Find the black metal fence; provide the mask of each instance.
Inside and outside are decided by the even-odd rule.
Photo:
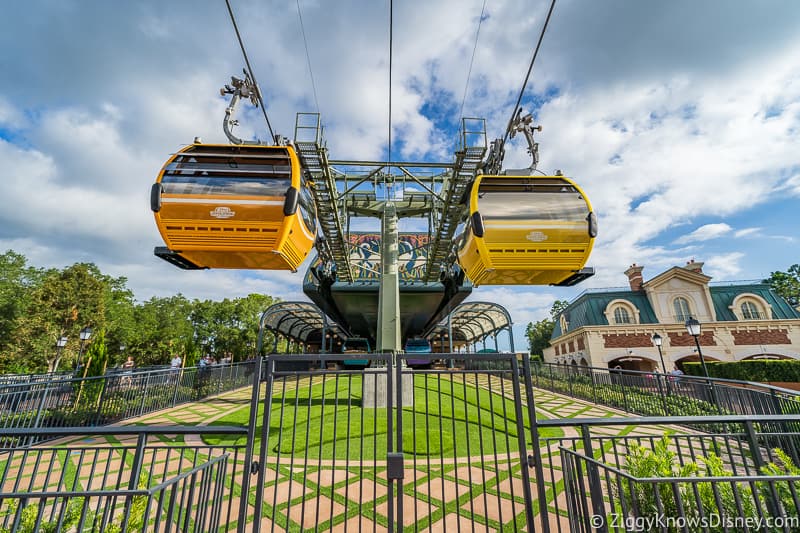
[[[659,377],[629,376],[631,381],[548,371],[512,354],[478,354],[467,369],[406,369],[403,355],[327,356],[338,367],[313,370],[281,363],[319,360],[316,355],[277,355],[247,365],[136,374],[107,377],[94,394],[85,379],[59,393],[79,407],[91,396],[97,411],[92,418],[74,416],[87,424],[131,416],[253,383],[248,427],[72,427],[0,428],[0,531],[384,531],[642,531],[800,531],[787,521],[800,510],[800,414],[755,414],[768,408],[749,393],[728,403],[742,406],[743,415],[536,419],[534,384],[577,396],[597,394],[605,387],[625,396],[631,411],[664,408],[664,398],[672,394],[696,402],[700,393],[670,380],[670,391],[657,395]],[[41,422],[50,419],[51,404],[33,392],[18,401],[19,413],[36,412]],[[368,359],[373,368],[353,370],[343,362]]]
[[[27,445],[37,441],[37,434],[33,433],[24,439],[10,436],[4,429],[96,426],[105,425],[217,394],[247,385],[252,380],[253,362],[238,363],[200,368],[173,369],[149,371],[138,371],[79,379],[59,379],[29,383],[19,383],[0,387],[0,446]]]
[[[0,530],[22,533],[55,531],[113,533],[156,531],[187,531],[196,532],[245,531],[247,511],[239,497],[241,479],[249,473],[244,468],[244,445],[215,445],[203,443],[203,438],[244,437],[248,434],[244,427],[165,427],[63,428],[46,430],[51,438],[47,445],[23,449],[0,447]],[[39,430],[16,429],[4,431],[20,439],[28,439]]]
[[[669,374],[541,363],[534,363],[531,368],[534,386],[644,416],[703,416],[727,414],[757,415],[770,414],[800,414],[800,396],[797,392],[771,386],[742,381]]]
[[[548,522],[560,531],[800,531],[800,469],[798,459],[797,434],[763,432],[750,417],[728,416],[724,417],[689,417],[692,425],[741,425],[745,432],[722,435],[697,433],[671,433],[664,425],[687,422],[673,418],[603,421],[595,419],[573,421],[581,433],[581,437],[548,439],[541,459],[546,463],[546,483],[553,487],[563,482],[563,497],[552,499]],[[610,423],[614,425],[636,422],[636,430],[627,435],[603,436]],[[765,419],[772,423],[799,422],[800,417],[773,417]]]
[[[395,531],[534,531],[533,481],[530,475],[531,413],[523,405],[516,355],[495,353],[484,357],[500,363],[492,370],[416,370],[401,366],[393,370],[390,355],[326,357],[332,367],[347,368],[346,361],[370,359],[372,367],[362,370],[287,370],[286,361],[313,361],[320,356],[269,356],[267,364],[258,476],[253,493],[257,518],[249,531]],[[414,360],[429,357],[414,353]]]

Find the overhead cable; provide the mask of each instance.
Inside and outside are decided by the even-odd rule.
[[[556,0],[552,0],[551,4],[549,9],[537,43],[527,72],[521,89],[507,126],[503,139],[503,144],[505,143],[512,129],[512,124],[519,111],[519,107],[525,91],[535,62],[549,22],[556,2]]]
[[[311,63],[304,25],[300,7],[299,0],[296,0],[297,9],[306,55],[307,59],[307,63],[312,87],[313,95],[317,113],[320,113],[320,109],[318,101],[314,78]]]
[[[463,111],[467,95],[474,60],[477,47],[480,30],[484,15],[487,0],[483,0],[483,4],[476,32],[472,54],[469,65],[465,88],[459,114],[459,118],[463,118]]]
[[[389,0],[389,80],[388,105],[388,158],[387,163],[391,163],[392,157],[392,61],[393,57],[392,53],[393,45],[393,0]]]
[[[256,88],[257,98],[267,125],[272,140],[277,141],[269,120],[264,103],[260,88],[257,82],[252,68],[250,64],[240,32],[229,0],[225,0],[228,11],[242,52],[249,75]]]

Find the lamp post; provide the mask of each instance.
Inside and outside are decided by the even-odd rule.
[[[53,372],[56,372],[60,361],[62,349],[66,346],[69,337],[63,336],[58,338],[55,345],[56,349],[56,359],[54,367]]]
[[[710,380],[710,378],[702,351],[698,339],[701,332],[701,324],[697,320],[690,316],[685,325],[688,333],[694,337],[696,347],[703,371],[709,385],[713,403],[720,409],[721,407],[719,403],[714,385]]]
[[[81,366],[83,350],[86,342],[91,338],[93,331],[91,327],[85,326],[79,333],[80,343],[77,364],[76,368],[80,368]]]
[[[706,378],[709,378],[709,374],[706,365],[698,339],[701,333],[701,323],[692,317],[689,317],[685,324],[687,331],[694,339],[703,371]]]
[[[663,374],[667,374],[667,372],[663,356],[662,347],[662,337],[657,333],[653,333],[652,340],[653,344],[657,347],[662,367]]]

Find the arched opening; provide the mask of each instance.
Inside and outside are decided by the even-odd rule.
[[[758,354],[745,357],[741,360],[788,360],[793,359],[792,357],[780,354],[775,354],[761,353],[763,354]]]
[[[675,365],[681,370],[685,372],[683,365],[685,363],[689,363],[700,362],[699,354],[694,353],[689,355],[679,358],[675,361]],[[705,362],[716,362],[720,360],[715,357],[709,356],[705,354],[703,355]]]
[[[655,362],[645,358],[633,355],[629,355],[612,360],[608,362],[608,368],[610,369],[636,371],[642,371],[649,372],[655,370],[656,366]]]
[[[589,366],[588,362],[583,356],[580,361],[580,366],[587,367]]]

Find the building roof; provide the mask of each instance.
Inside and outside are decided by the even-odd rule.
[[[586,290],[561,313],[566,317],[569,331],[585,326],[600,326],[609,325],[604,312],[611,301],[624,298],[639,310],[639,324],[654,324],[658,322],[645,292],[620,289]],[[730,308],[735,298],[742,294],[754,294],[764,299],[772,308],[773,319],[800,319],[800,313],[789,305],[784,299],[776,295],[767,283],[731,283],[714,283],[709,289],[718,321],[738,321]],[[560,320],[556,320],[551,339],[558,338],[567,332],[562,331]]]
[[[754,283],[750,284],[735,284],[711,286],[710,291],[716,314],[717,321],[736,321],[737,319],[729,307],[737,296],[747,293],[756,295],[762,298],[771,306],[773,319],[795,319],[800,318],[800,313],[789,305],[785,300],[774,293],[766,283]]]
[[[657,323],[657,319],[648,299],[643,291],[619,290],[611,290],[587,291],[582,294],[565,309],[563,313],[569,325],[569,330],[573,330],[583,326],[609,325],[604,313],[609,303],[618,299],[627,300],[639,310],[639,323]],[[556,320],[555,326],[551,338],[556,338],[566,333],[561,330],[560,320]]]

